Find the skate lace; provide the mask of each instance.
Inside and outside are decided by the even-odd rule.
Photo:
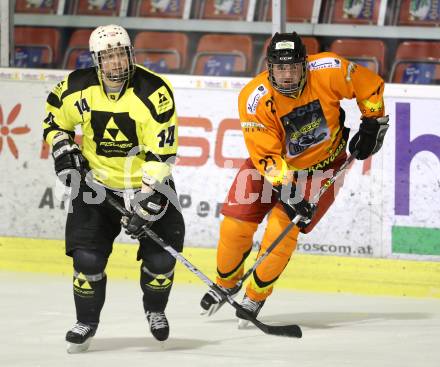
[[[78,323],[74,325],[74,327],[70,330],[73,332],[81,335],[84,336],[91,330],[92,330],[91,327],[85,324],[79,323]]]
[[[242,302],[241,305],[243,308],[251,312],[252,313],[254,313],[259,309],[261,302],[257,301],[255,301],[247,297],[245,297]]]
[[[218,303],[222,301],[222,297],[215,291],[216,290],[210,289],[208,292],[209,295],[214,299],[215,303]],[[223,287],[222,289],[224,289]]]
[[[165,314],[161,312],[152,312],[150,313],[149,314],[149,320],[151,328],[156,330],[159,329],[163,328],[168,327],[168,323]]]

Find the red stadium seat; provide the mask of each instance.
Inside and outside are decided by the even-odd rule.
[[[366,67],[377,73],[383,74],[384,69],[385,51],[385,46],[384,42],[380,40],[360,39],[337,39],[330,45],[330,51],[350,60]]]
[[[417,7],[412,9],[410,0],[402,0],[398,12],[398,18],[397,23],[398,25],[413,26],[440,26],[440,18],[438,2],[418,2],[418,5],[412,5]]]
[[[89,50],[89,39],[93,29],[78,29],[72,33],[66,50],[64,59],[62,65],[64,69],[76,69],[89,67],[93,65],[93,62]]]
[[[214,0],[202,0],[199,11],[200,13],[200,18],[205,19],[232,20],[245,20],[247,13],[249,0],[243,0],[239,1],[235,0],[225,0],[221,2]]]
[[[252,37],[245,35],[230,35],[208,34],[201,37],[194,57],[191,69],[191,74],[202,75],[219,75],[224,76],[239,75],[243,75],[247,73],[251,73],[252,67],[252,58],[253,52]]]
[[[295,0],[286,1],[286,22],[310,22],[312,14],[313,6],[313,1]],[[261,15],[260,19],[263,21],[272,21],[272,0],[266,0],[261,2],[261,7],[259,11],[258,11]]]
[[[108,16],[115,16],[119,15],[120,7],[121,0],[75,0],[75,3],[73,7],[73,14],[82,15]]]
[[[186,67],[187,61],[188,37],[186,34],[177,32],[149,32],[145,31],[137,34],[134,40],[134,48],[137,63],[145,66],[153,71],[158,72],[181,71]]]
[[[396,52],[395,58],[390,75],[390,82],[412,84],[440,84],[440,42],[412,41],[408,41],[400,44]]]
[[[345,8],[347,2],[343,0],[334,0],[330,16],[330,23],[355,24],[377,24],[379,9],[381,0],[373,1],[355,1],[351,2],[349,6]]]
[[[42,1],[16,0],[15,5],[15,13],[26,13],[49,14],[55,14],[57,10],[58,4],[58,0],[48,1]]]
[[[171,18],[181,18],[185,4],[185,0],[166,0],[162,1],[144,0],[139,0],[135,8],[133,16],[146,17]]]
[[[320,46],[318,40],[314,37],[300,37],[303,42],[306,48],[307,54],[314,54],[319,52]],[[256,72],[259,73],[265,70],[267,66],[265,61],[266,59],[267,48],[270,42],[271,38],[270,36],[265,42],[263,46],[262,53],[258,62],[257,68]]]
[[[15,65],[19,67],[32,67],[36,68],[43,67],[51,67],[55,66],[59,59],[60,41],[60,33],[58,29],[52,28],[24,27],[15,27],[14,33],[15,45]]]

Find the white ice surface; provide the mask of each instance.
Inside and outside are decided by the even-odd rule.
[[[120,281],[108,279],[107,298],[101,317],[101,324],[88,352],[80,355],[68,355],[65,350],[64,334],[74,323],[74,308],[70,277],[0,272],[0,366],[59,367],[67,366],[82,367],[136,367],[199,367],[261,366],[268,367],[287,366],[310,367],[440,367],[440,300],[390,297],[366,297],[340,294],[308,293],[276,290],[261,311],[261,321],[269,323],[297,323],[302,326],[304,335],[301,340],[266,335],[254,327],[244,330],[237,330],[233,309],[227,304],[212,318],[202,318],[199,314],[199,301],[205,290],[204,286],[195,279],[196,285],[174,285],[167,312],[171,328],[170,337],[163,350],[148,332],[141,305],[141,291],[136,281]]]

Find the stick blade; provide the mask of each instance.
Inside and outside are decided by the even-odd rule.
[[[302,332],[301,328],[297,325],[292,324],[294,325],[278,325],[280,326],[265,325],[267,329],[267,333],[265,330],[261,329],[261,330],[266,332],[267,334],[279,336],[298,338],[302,338]]]

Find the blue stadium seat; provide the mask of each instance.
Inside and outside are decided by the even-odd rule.
[[[179,32],[146,32],[140,32],[135,36],[134,43],[136,62],[145,66],[153,71],[161,73],[174,72],[181,72],[187,67],[188,37],[186,34]]]
[[[395,58],[390,75],[390,82],[398,83],[417,84],[440,84],[440,42],[414,41],[407,41],[400,44],[396,52]]]
[[[58,62],[60,50],[60,33],[58,29],[52,28],[26,27],[14,27],[15,51],[14,61],[16,66],[20,67],[47,68],[54,67]]]
[[[253,52],[252,37],[245,35],[231,35],[207,34],[200,38],[191,68],[191,74],[202,75],[218,75],[225,76],[250,74],[252,70],[252,58]]]
[[[89,50],[89,40],[92,29],[76,29],[72,34],[68,43],[64,59],[62,65],[63,69],[71,69],[69,70],[91,67],[93,63]]]
[[[332,42],[330,47],[330,51],[368,68],[377,73],[384,74],[384,66],[386,49],[385,44],[382,40],[366,39],[350,39],[338,39]]]

